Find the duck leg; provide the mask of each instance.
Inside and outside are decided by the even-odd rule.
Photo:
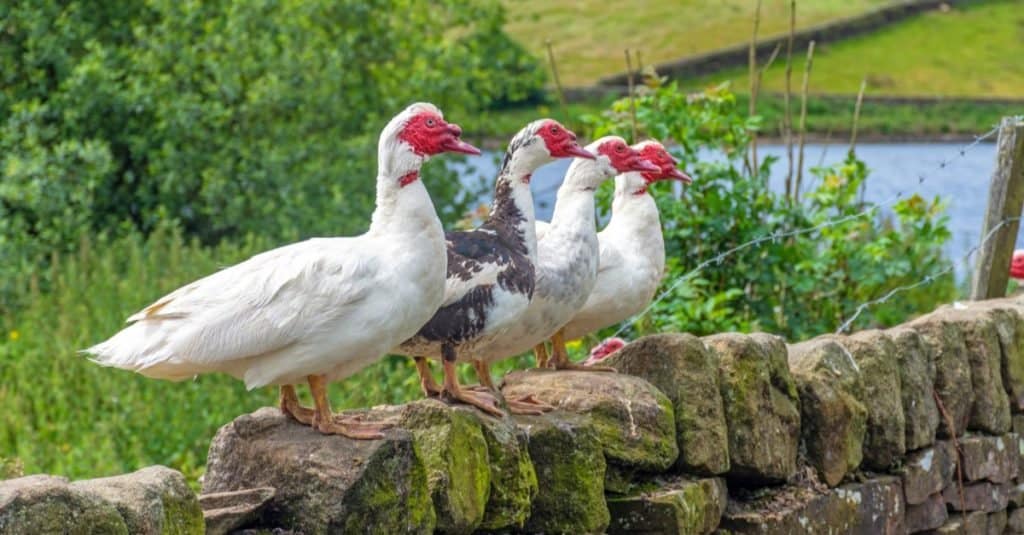
[[[414,357],[415,364],[420,378],[421,389],[426,397],[437,397],[441,395],[442,390],[435,380],[431,372],[428,361],[425,357]]]
[[[538,399],[533,394],[529,394],[515,399],[505,399],[505,403],[512,414],[539,415],[554,410],[555,407]],[[480,384],[491,390],[497,395],[502,395],[493,382],[488,362],[480,360],[472,360]]]
[[[365,422],[350,418],[336,417],[333,413],[327,398],[326,378],[322,375],[311,375],[307,378],[315,403],[312,425],[313,428],[324,434],[338,434],[355,439],[377,439],[384,438],[383,430],[390,428],[390,424],[374,422]]]
[[[279,404],[280,408],[286,415],[290,416],[299,422],[308,425],[312,425],[313,421],[314,411],[311,409],[301,405],[294,385],[280,385]]]
[[[548,366],[549,357],[546,345],[546,343],[542,341],[542,342],[536,345],[534,349],[535,360],[536,364],[536,368],[547,368]]]
[[[456,366],[456,354],[454,348],[445,343],[442,347],[444,378],[442,394],[451,399],[460,401],[474,406],[488,414],[499,417],[504,415],[500,409],[494,396],[486,393],[478,393],[462,388],[458,381]]]
[[[603,372],[618,372],[615,368],[604,366],[586,366],[572,362],[569,358],[565,345],[563,330],[559,329],[552,337],[552,344],[553,352],[552,363],[554,368],[560,370],[598,371]]]

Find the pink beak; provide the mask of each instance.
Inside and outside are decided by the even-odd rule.
[[[1009,275],[1013,278],[1018,279],[1024,279],[1024,250],[1018,250],[1013,253]]]
[[[660,171],[659,167],[653,163],[640,157],[638,157],[628,164],[626,171],[632,171],[649,172]]]
[[[693,179],[688,175],[679,169],[673,166],[663,177],[665,179],[674,179],[679,180],[688,185],[693,183]]]
[[[578,143],[574,142],[562,149],[566,156],[571,156],[581,158],[595,160],[596,156],[579,146]]]
[[[445,151],[472,155],[479,155],[483,152],[476,147],[460,139],[462,130],[457,124],[449,123],[448,127],[451,137],[446,136],[441,145]]]

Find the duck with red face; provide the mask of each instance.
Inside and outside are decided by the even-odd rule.
[[[576,159],[570,166],[557,195],[553,218],[543,239],[538,240],[536,286],[529,306],[506,331],[493,338],[487,346],[481,348],[474,362],[482,384],[494,388],[489,371],[489,363],[522,353],[549,338],[583,306],[597,278],[599,253],[594,216],[594,193],[602,183],[620,173],[658,171],[657,167],[644,159],[620,137],[608,135],[587,145],[586,150],[597,155],[595,160]],[[576,367],[566,360],[556,362],[559,368]]]
[[[243,380],[249,389],[279,384],[281,411],[321,432],[363,439],[381,438],[385,424],[333,415],[327,396],[327,383],[353,375],[417,332],[442,304],[445,296],[446,240],[436,211],[418,172],[428,157],[447,152],[477,154],[481,151],[459,139],[461,128],[444,120],[440,110],[427,102],[410,105],[387,124],[379,138],[376,206],[368,233],[353,237],[315,238],[271,250],[177,289],[127,319],[131,324],[109,339],[86,350],[98,364],[136,371],[146,376],[172,380],[188,380],[201,373],[222,372]],[[294,384],[308,382],[315,402],[314,409],[300,405]]]
[[[447,275],[444,303],[416,334],[392,352],[415,357],[422,387],[427,396],[440,395],[455,401],[465,402],[491,414],[502,415],[494,393],[469,390],[460,386],[455,371],[455,363],[471,361],[513,325],[526,309],[535,291],[537,246],[534,230],[534,206],[529,182],[536,169],[558,158],[574,157],[586,161],[594,160],[594,155],[578,146],[573,133],[554,120],[544,119],[527,124],[510,142],[496,181],[494,201],[488,217],[478,229],[447,233]],[[508,401],[510,411],[538,414],[549,407],[528,399]],[[444,386],[437,386],[429,370],[427,358],[441,359],[444,370]]]
[[[600,246],[600,270],[594,287],[585,304],[562,329],[564,340],[572,340],[623,321],[644,310],[652,300],[663,276],[665,261],[665,250],[658,209],[650,191],[651,186],[660,181],[677,180],[685,184],[692,184],[692,179],[678,168],[678,163],[658,141],[645,141],[633,146],[646,160],[657,166],[657,171],[623,173],[616,177],[616,188],[612,204],[612,216],[607,226],[598,235]]]

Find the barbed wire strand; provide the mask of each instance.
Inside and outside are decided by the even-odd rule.
[[[951,263],[949,267],[931,274],[914,283],[895,287],[879,298],[862,303],[855,309],[854,313],[837,328],[834,334],[840,334],[848,330],[855,320],[869,307],[886,302],[897,294],[917,288],[928,284],[952,272],[957,264]],[[1021,220],[1021,217],[1011,217],[1003,220],[989,231],[980,242],[969,250],[961,259],[963,263],[969,265],[970,257],[981,249],[990,239],[994,237],[997,231],[1007,224]]]
[[[817,231],[842,224],[857,219],[873,215],[881,209],[895,203],[901,199],[905,192],[901,190],[895,193],[892,197],[857,213],[825,221],[813,226],[785,232],[776,232],[756,238],[720,253],[709,259],[702,262],[672,283],[667,289],[663,291],[643,310],[623,322],[612,337],[618,337],[636,321],[644,316],[683,283],[691,279],[702,270],[712,264],[719,264],[726,258],[738,252],[763,243]],[[996,125],[986,132],[975,136],[971,142],[958,148],[952,156],[942,159],[937,166],[938,170],[944,169],[959,158],[963,158],[969,151],[998,132],[1000,126]],[[922,173],[918,173],[917,185],[924,183],[928,178]]]

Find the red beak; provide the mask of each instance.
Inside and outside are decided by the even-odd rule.
[[[441,143],[441,147],[446,151],[471,155],[478,155],[482,154],[481,150],[470,144],[460,139],[462,130],[457,124],[449,123],[448,128],[450,136],[446,136]]]
[[[688,185],[693,183],[693,179],[688,175],[676,167],[672,167],[662,178],[669,179],[674,179],[679,180]]]
[[[623,171],[636,171],[645,172],[660,171],[660,167],[649,161],[638,157],[628,163],[627,168]]]
[[[595,160],[596,156],[579,146],[578,143],[573,142],[565,147],[561,151],[565,157],[571,156],[581,158]]]

